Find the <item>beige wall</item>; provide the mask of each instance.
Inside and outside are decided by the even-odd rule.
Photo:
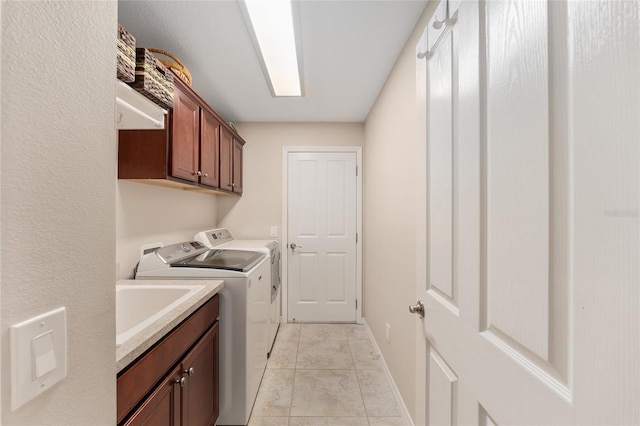
[[[419,152],[420,136],[417,118],[416,89],[415,46],[428,19],[432,15],[434,6],[430,3],[421,17],[365,122],[364,187],[364,306],[367,322],[372,331],[412,418],[423,418],[416,413],[416,335],[417,318],[408,312],[408,305],[416,302],[416,198],[417,182],[426,172],[424,167],[418,168],[416,158]],[[385,327],[387,323],[391,326],[389,344],[385,338]]]
[[[281,225],[282,217],[282,147],[290,146],[362,146],[364,142],[364,126],[360,123],[235,123],[237,130],[246,142],[244,149],[244,192],[242,197],[218,197],[218,220],[220,226],[229,227],[237,238],[270,238],[270,227],[274,225],[278,226],[278,238],[282,235]]]
[[[115,373],[115,300],[114,277],[115,247],[115,160],[114,95],[117,6],[116,2],[3,1],[1,33],[2,54],[1,197],[1,276],[2,424],[7,425],[100,425],[115,425],[116,400]],[[67,378],[17,410],[10,412],[9,326],[62,306],[67,308]]]
[[[416,261],[410,249],[415,246],[415,180],[425,170],[416,170],[414,156],[416,144],[414,48],[419,32],[414,32],[364,125],[359,123],[237,123],[238,130],[245,140],[245,193],[241,198],[203,195],[119,181],[115,186],[115,134],[113,123],[112,55],[104,53],[114,49],[116,6],[114,2],[62,3],[2,2],[2,170],[0,178],[2,256],[0,266],[2,285],[0,295],[2,327],[2,422],[8,424],[114,424],[115,407],[114,334],[114,264],[119,265],[119,277],[130,277],[140,244],[161,241],[169,243],[191,238],[195,231],[212,226],[229,226],[239,238],[268,238],[271,225],[282,226],[282,146],[364,146],[365,169],[364,300],[366,317],[410,412],[415,419],[415,318],[406,313],[408,304],[414,302]],[[9,411],[8,325],[63,305],[68,308],[68,377],[53,389],[15,412]],[[43,250],[35,235],[60,245],[64,251]],[[385,322],[391,324],[391,342],[387,344],[384,337]],[[428,8],[416,28],[422,28],[432,8]]]
[[[118,279],[133,278],[133,270],[139,258],[139,249],[141,245],[158,242],[169,244],[193,239],[196,232],[214,227],[217,223],[216,214],[218,196],[160,187],[118,179],[116,197],[116,267]]]

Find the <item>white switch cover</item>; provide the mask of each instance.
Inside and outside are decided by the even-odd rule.
[[[278,227],[276,226],[271,226],[270,232],[270,236],[273,237],[277,237],[278,235]]]
[[[66,309],[63,307],[12,326],[10,328],[11,364],[11,410],[15,410],[66,377]]]
[[[53,342],[53,331],[49,331],[32,339],[32,347],[34,366],[33,370],[34,374],[33,379],[38,379],[56,368],[56,361]]]

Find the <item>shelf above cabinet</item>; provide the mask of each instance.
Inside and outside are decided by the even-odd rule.
[[[116,79],[116,128],[123,130],[155,130],[164,129],[164,118],[167,111],[154,103],[122,81]]]

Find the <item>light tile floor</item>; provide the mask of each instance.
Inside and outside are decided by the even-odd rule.
[[[374,353],[374,349],[363,325],[353,324],[281,324],[253,409],[249,426],[312,425],[350,426],[369,425],[405,425],[404,419],[385,374],[381,362]]]

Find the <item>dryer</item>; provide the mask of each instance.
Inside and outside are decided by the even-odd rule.
[[[270,293],[266,296],[269,304],[269,308],[267,320],[267,356],[270,356],[280,324],[281,316],[281,297],[280,284],[281,286],[280,246],[277,240],[259,240],[235,239],[229,228],[218,228],[199,232],[194,236],[194,240],[198,241],[210,248],[216,248],[228,250],[243,250],[260,251],[264,253],[268,256],[271,265],[270,284]]]
[[[224,286],[220,293],[220,412],[217,425],[247,425],[266,366],[266,345],[268,304],[263,296],[268,293],[270,276],[270,261],[263,252],[253,251],[210,249],[198,241],[189,241],[159,248],[142,256],[136,272],[136,279],[224,279]]]

